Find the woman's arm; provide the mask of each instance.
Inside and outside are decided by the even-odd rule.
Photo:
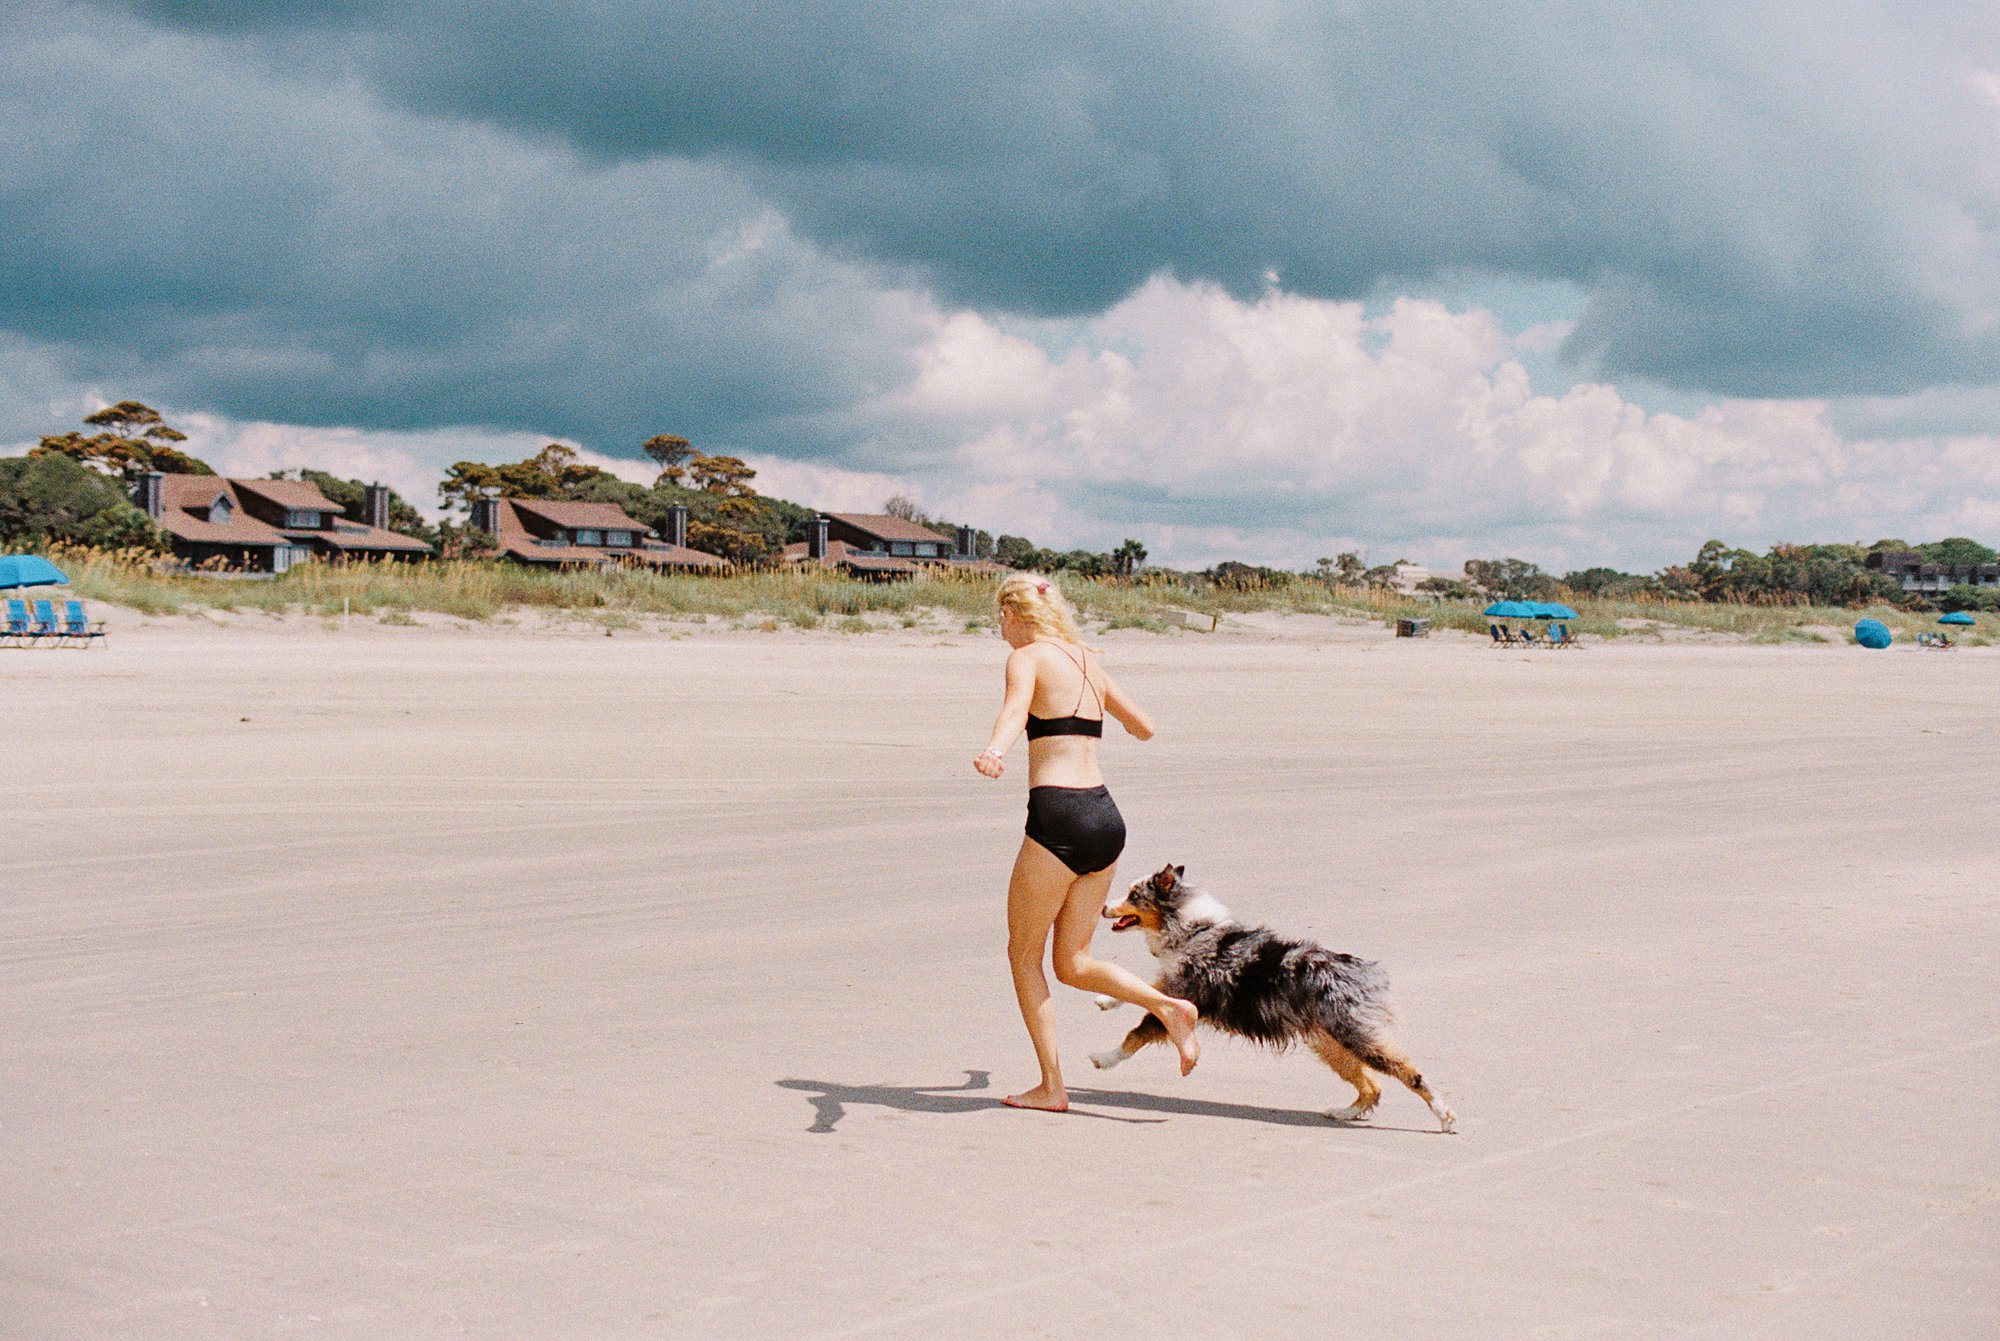
[[[1105,710],[1125,727],[1131,735],[1142,741],[1150,739],[1156,730],[1150,716],[1122,691],[1106,671],[1104,702]]]
[[[1029,648],[1019,648],[1011,653],[1006,664],[1006,686],[1003,704],[992,731],[988,747],[973,760],[976,771],[990,778],[999,778],[1004,770],[1004,756],[1026,725],[1035,689],[1035,661]]]

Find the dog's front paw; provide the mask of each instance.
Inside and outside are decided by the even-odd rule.
[[[1326,1110],[1324,1115],[1333,1120],[1341,1122],[1352,1122],[1366,1119],[1372,1112],[1375,1105],[1371,1104],[1365,1105],[1357,1103],[1343,1108]]]
[[[1123,1004],[1119,999],[1108,995],[1100,994],[1093,998],[1095,1006],[1102,1011],[1109,1011],[1117,1008]]]
[[[1090,1060],[1095,1068],[1101,1070],[1108,1070],[1116,1066],[1126,1059],[1125,1053],[1118,1049],[1111,1050],[1090,1055]]]
[[[1433,1111],[1439,1122],[1442,1132],[1448,1134],[1454,1133],[1456,1129],[1457,1117],[1451,1109],[1439,1101],[1431,1105]]]

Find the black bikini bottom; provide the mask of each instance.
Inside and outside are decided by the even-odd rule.
[[[1030,787],[1026,835],[1052,853],[1076,874],[1085,875],[1110,868],[1122,852],[1127,835],[1124,822],[1105,785],[1086,788],[1040,786]]]

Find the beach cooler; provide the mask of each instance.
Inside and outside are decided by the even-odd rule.
[[[1395,636],[1413,638],[1427,636],[1430,630],[1430,620],[1422,618],[1400,618],[1396,621]]]

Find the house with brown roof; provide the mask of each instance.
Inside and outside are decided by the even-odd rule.
[[[808,523],[806,540],[787,546],[781,556],[785,564],[815,563],[839,567],[854,576],[888,580],[945,571],[957,572],[1002,573],[1007,569],[977,557],[973,527],[959,526],[956,540],[928,527],[894,515],[826,513]]]
[[[662,537],[612,503],[531,499],[485,498],[472,501],[471,524],[494,537],[499,554],[518,562],[549,567],[600,566],[631,562],[665,570],[721,572],[729,566],[724,559],[686,545],[687,508],[677,504],[670,510],[667,535]]]
[[[366,486],[361,519],[348,519],[342,509],[308,481],[245,479],[150,472],[140,477],[135,490],[135,504],[167,532],[174,555],[194,566],[218,560],[243,571],[278,573],[307,560],[408,559],[427,557],[432,549],[423,541],[388,529],[388,489],[380,484]]]

